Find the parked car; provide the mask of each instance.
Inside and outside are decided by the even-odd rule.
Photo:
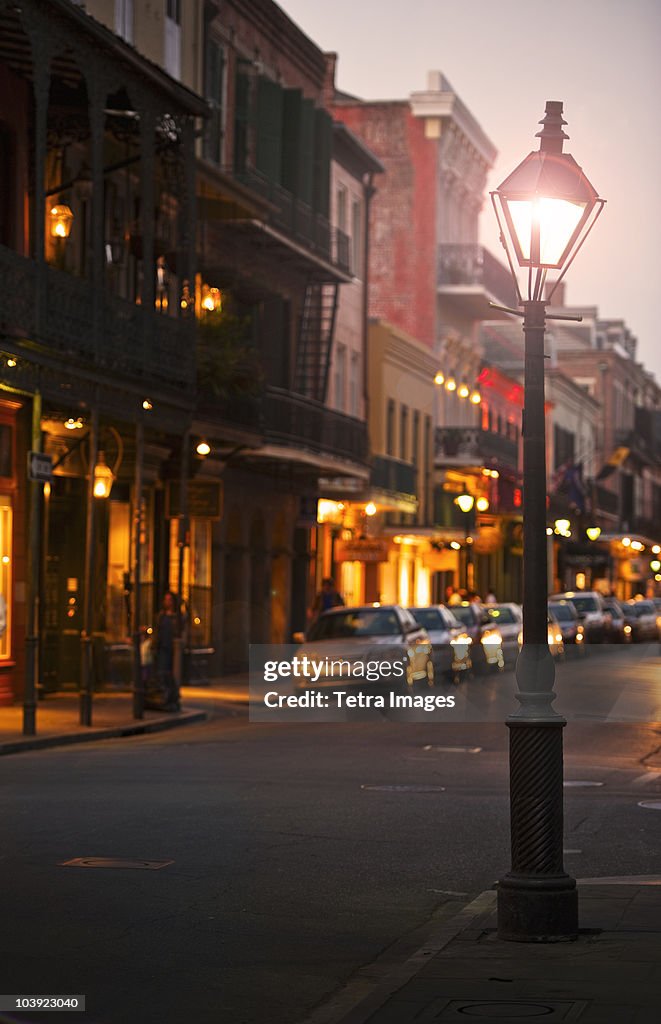
[[[587,640],[592,643],[601,643],[607,639],[608,631],[607,617],[605,613],[602,595],[596,591],[570,591],[560,594],[554,594],[549,597],[550,602],[556,602],[563,599],[571,601],[575,608],[584,627]]]
[[[645,642],[658,640],[660,635],[657,620],[657,611],[653,600],[635,600],[631,599],[622,603],[626,621],[631,627],[633,642]]]
[[[562,637],[563,644],[568,647],[576,654],[587,654],[585,639],[585,629],[572,602],[568,600],[562,599],[557,601],[549,601],[548,609],[555,622]]]
[[[615,643],[630,643],[632,639],[632,627],[626,615],[621,602],[613,597],[606,597],[604,600],[604,607],[607,615],[608,641]]]
[[[560,660],[564,658],[565,650],[563,639],[559,624],[551,612],[547,613],[547,641],[550,652],[554,659]],[[519,650],[523,645],[523,629],[521,629],[517,638]]]
[[[457,618],[471,639],[471,656],[475,669],[481,671],[501,671],[504,667],[505,661],[503,651],[503,638],[488,613],[485,606],[478,602],[464,601],[455,605],[451,605],[452,614]]]
[[[523,618],[521,606],[512,602],[507,603],[500,603],[488,604],[483,607],[492,621],[492,626],[499,632],[502,639],[502,648],[505,664],[515,661],[519,651],[518,638],[521,631]]]
[[[426,630],[432,645],[432,656],[436,678],[445,675],[458,682],[472,667],[471,650],[472,640],[465,629],[447,606],[440,604],[427,607],[413,607],[409,610],[422,627]]]
[[[300,660],[307,655],[308,661],[323,665],[323,670],[317,679],[311,677],[297,678],[297,688],[354,687],[365,689],[412,687],[416,681],[422,681],[425,686],[434,686],[434,669],[431,643],[427,633],[408,610],[398,605],[364,606],[333,608],[322,613],[309,628],[304,641],[297,655]],[[374,667],[378,665],[391,667],[377,672]]]

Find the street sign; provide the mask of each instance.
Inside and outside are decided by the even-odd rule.
[[[49,482],[52,480],[53,463],[51,456],[40,452],[30,451],[28,455],[27,463],[28,479],[32,481]]]

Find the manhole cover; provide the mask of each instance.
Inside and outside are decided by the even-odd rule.
[[[649,809],[661,810],[661,801],[643,801],[639,802],[638,806]]]
[[[498,1018],[513,1019],[517,1018],[547,1016],[555,1012],[553,1008],[542,1004],[496,1003],[480,1003],[478,1004],[469,1004],[463,1007],[459,1008],[458,1012],[468,1016],[474,1016],[479,1017],[486,1016]]]
[[[563,782],[563,786],[567,788],[594,787],[600,787],[604,785],[604,782],[585,780],[568,780]]]
[[[427,793],[444,792],[446,788],[442,786],[426,785],[361,785],[361,789],[370,791],[393,792],[401,793],[408,792]]]
[[[60,862],[60,866],[69,866],[89,868],[139,869],[156,870],[174,863],[173,860],[156,861],[150,860],[129,860],[116,858],[98,857],[80,857],[64,862]]]

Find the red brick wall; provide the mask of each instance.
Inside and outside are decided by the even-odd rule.
[[[377,192],[371,206],[370,245],[370,292],[369,313],[371,317],[389,321],[431,348],[434,343],[436,327],[436,304],[437,142],[424,138],[424,120],[412,116],[408,102],[399,102],[334,106],[333,116],[347,125],[383,163],[386,172],[376,177]]]

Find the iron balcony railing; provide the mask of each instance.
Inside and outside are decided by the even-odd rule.
[[[327,218],[315,212],[311,207],[259,172],[251,168],[246,168],[240,171],[233,171],[235,179],[266,200],[275,208],[270,218],[272,224],[297,241],[302,243],[315,253],[330,262],[332,258],[331,249],[331,228]]]
[[[99,333],[95,340],[95,297],[91,282],[48,266],[39,269],[34,261],[0,245],[0,329],[12,336],[42,344],[51,352],[79,362],[98,372],[108,372],[184,390],[191,390],[195,379],[195,359],[191,321],[176,319],[105,293],[99,300]],[[44,273],[45,310],[37,317],[38,273]]]
[[[439,247],[438,256],[438,272],[437,283],[439,287],[475,285],[481,286],[490,296],[501,304],[516,308],[518,304],[515,287],[509,270],[501,263],[483,246],[475,244],[444,244]]]
[[[300,396],[285,389],[268,387],[262,401],[264,437],[266,442],[289,445],[315,452],[366,464],[368,450],[367,427],[365,422],[327,408],[320,402]]]
[[[437,427],[436,431],[435,450],[436,462],[443,465],[457,466],[462,465],[496,464],[515,470],[518,464],[518,443],[499,434],[476,427]]]
[[[412,496],[417,496],[417,471],[414,466],[392,457],[379,455],[373,458],[371,469],[371,483],[373,487],[393,493],[397,493]]]

